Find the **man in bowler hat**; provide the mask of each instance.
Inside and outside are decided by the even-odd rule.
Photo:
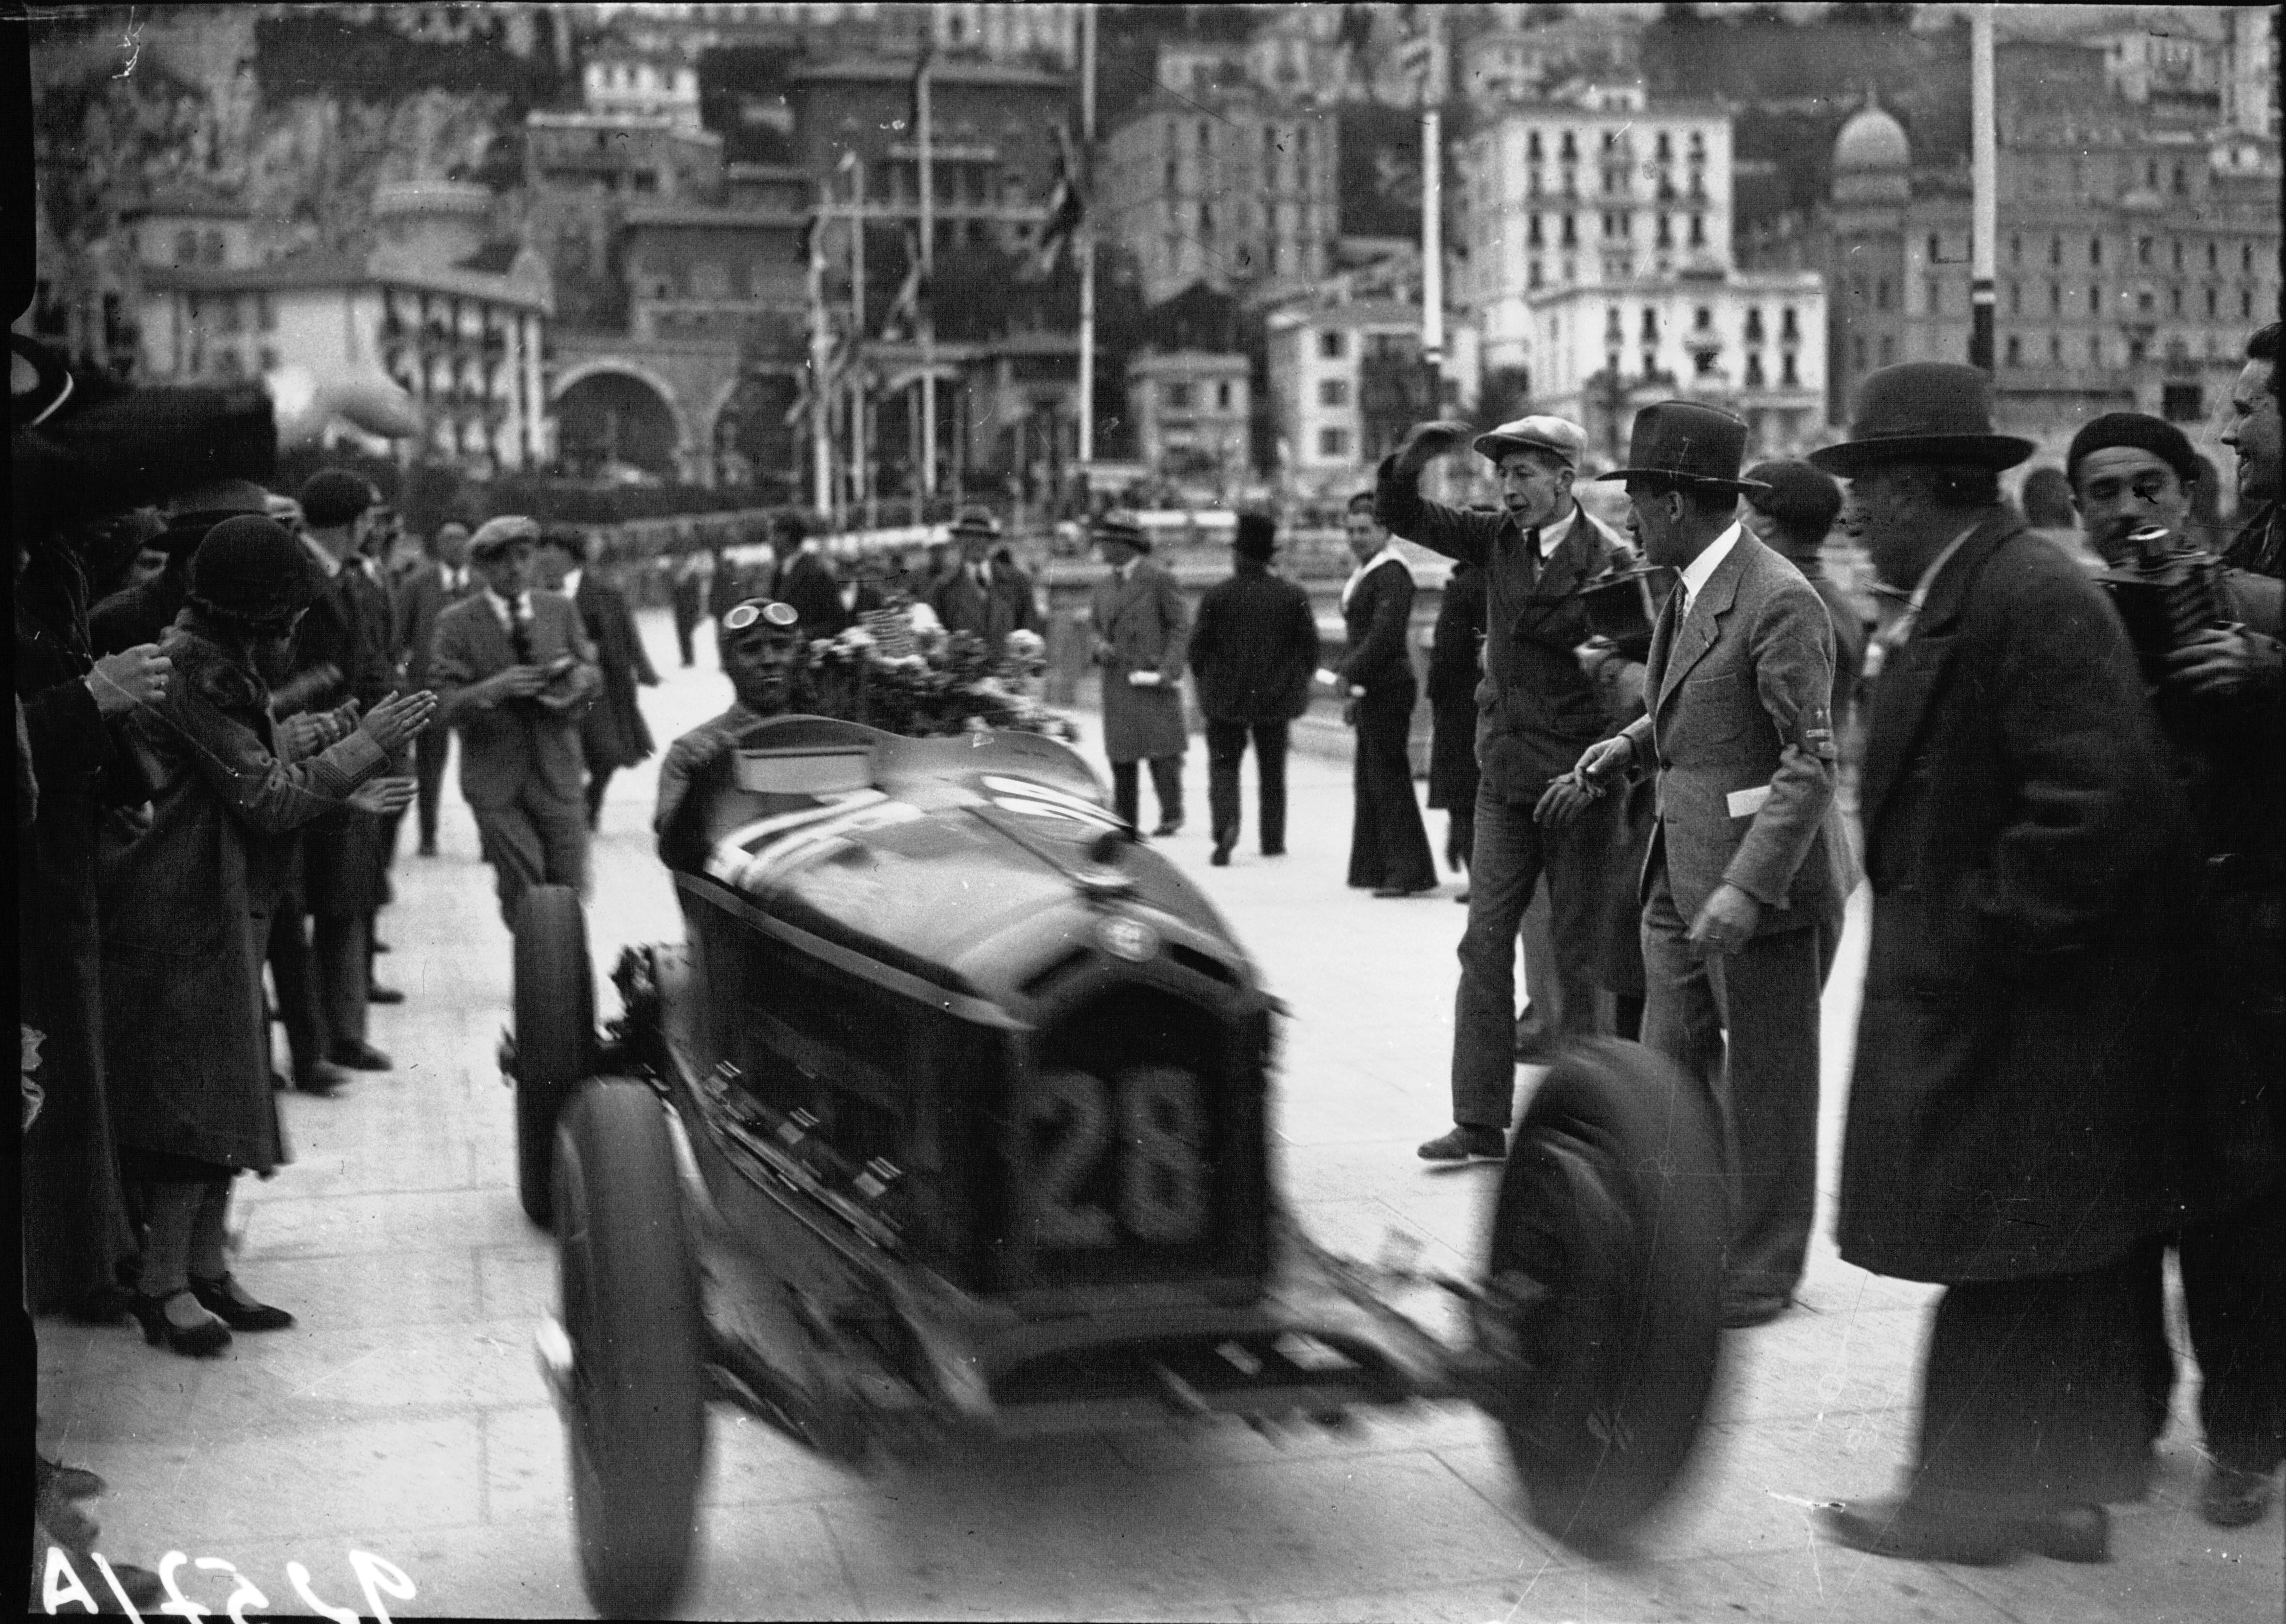
[[[532,556],[540,528],[526,516],[501,516],[486,522],[470,540],[469,557],[485,589],[445,610],[438,620],[431,670],[441,719],[461,733],[461,787],[477,823],[483,854],[494,868],[502,917],[513,931],[520,898],[535,883],[587,888],[588,827],[584,793],[580,718],[602,685],[596,655],[572,602],[559,594],[532,589]]]
[[[1265,856],[1282,855],[1285,848],[1286,789],[1285,765],[1290,721],[1306,710],[1320,639],[1307,595],[1299,586],[1270,572],[1276,545],[1275,523],[1268,515],[1247,511],[1238,515],[1232,575],[1203,594],[1191,636],[1188,656],[1206,722],[1214,866],[1227,866],[1241,830],[1240,768],[1250,736],[1256,752],[1260,807],[1260,850]]]
[[[1104,748],[1113,773],[1115,810],[1131,824],[1139,824],[1139,763],[1148,762],[1161,814],[1154,836],[1171,837],[1183,824],[1182,760],[1187,743],[1180,687],[1190,619],[1179,588],[1170,572],[1149,561],[1150,539],[1131,514],[1115,511],[1096,521],[1092,536],[1111,571],[1093,590],[1090,611],[1096,663],[1102,669]]]
[[[1762,1325],[1785,1311],[1803,1270],[1815,1200],[1821,992],[1851,882],[1848,839],[1834,803],[1838,758],[1830,717],[1834,642],[1826,606],[1795,568],[1746,531],[1735,516],[1738,495],[1765,490],[1739,477],[1746,425],[1726,412],[1673,400],[1644,408],[1633,424],[1628,466],[1601,477],[1626,482],[1630,527],[1651,563],[1681,572],[1656,624],[1644,675],[1646,714],[1586,754],[1575,776],[1551,788],[1545,815],[1624,769],[1656,777],[1657,812],[1640,886],[1645,992],[1642,1040],[1701,1079],[1722,1117],[1731,1213],[1721,1308],[1726,1327]]]
[[[1841,1165],[1838,1236],[1843,1258],[1877,1274],[1943,1283],[1924,1355],[1919,1442],[1902,1497],[1845,1502],[1822,1513],[1828,1533],[1855,1549],[1922,1560],[1992,1562],[2022,1550],[2097,1562],[2109,1549],[2105,1502],[2140,1498],[2148,1485],[2151,1435],[2140,1316],[2157,1284],[2157,1245],[2172,1208],[2164,1053],[2176,1039],[2169,979],[2171,921],[2187,887],[2188,830],[2132,649],[2098,585],[2001,500],[1997,475],[2030,455],[2031,443],[1992,431],[1990,378],[1966,365],[1912,362],[1872,372],[1858,387],[1847,442],[1811,453],[1812,463],[1849,482],[1850,518],[1882,580],[1906,600],[1871,701],[1861,800],[1873,917]]]
[[[1516,1056],[1515,963],[1520,924],[1536,886],[1547,880],[1562,1021],[1570,1034],[1593,1031],[1599,841],[1534,820],[1542,794],[1606,728],[1604,707],[1573,654],[1590,633],[1575,589],[1609,569],[1632,567],[1636,556],[1626,542],[1583,510],[1572,491],[1586,437],[1576,423],[1545,414],[1517,420],[1474,439],[1474,448],[1498,469],[1503,512],[1457,511],[1422,498],[1417,482],[1430,460],[1470,438],[1466,424],[1418,424],[1378,472],[1375,514],[1391,533],[1485,571],[1487,633],[1475,743],[1481,773],[1475,815],[1468,922],[1461,945],[1451,1087],[1455,1128],[1419,1148],[1425,1160],[1502,1157],[1513,1110]]]

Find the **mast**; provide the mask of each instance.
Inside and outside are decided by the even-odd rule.
[[[1990,373],[1995,365],[1997,192],[1997,138],[1994,72],[1994,5],[1979,4],[1971,13],[1972,47],[1973,213],[1970,364]]]
[[[917,82],[918,165],[919,172],[918,200],[923,299],[919,316],[922,357],[921,490],[925,497],[934,497],[936,488],[936,413],[933,302],[928,294],[933,272],[934,225],[931,90],[931,41],[925,34]]]
[[[1091,198],[1076,234],[1080,263],[1077,459],[1083,468],[1093,459],[1093,393],[1095,372],[1095,228]],[[1095,69],[1096,39],[1095,9],[1092,4],[1080,7],[1082,122],[1082,163],[1092,167],[1095,139],[1096,97]]]

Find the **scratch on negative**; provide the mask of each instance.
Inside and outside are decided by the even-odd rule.
[[[125,78],[130,76],[138,63],[142,44],[140,35],[142,23],[135,18],[133,8],[130,7],[128,24],[123,33],[121,43],[129,52],[124,67],[112,77]]]

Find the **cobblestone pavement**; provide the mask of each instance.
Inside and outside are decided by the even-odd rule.
[[[1371,1416],[1345,1437],[1312,1430],[1276,1444],[1241,1426],[1085,1436],[864,1478],[817,1462],[740,1412],[715,1406],[691,1617],[1100,1617],[1517,1620],[2244,1620],[2276,1616],[2283,1576],[2278,1517],[2227,1534],[2197,1520],[2195,1431],[2185,1393],[2153,1496],[2116,1517],[2113,1563],[2085,1568],[2031,1557],[1986,1570],[1869,1559],[1819,1542],[1809,1516],[1817,1501],[1888,1490],[1911,1443],[1913,1377],[1930,1289],[1873,1277],[1839,1262],[1824,1212],[1801,1308],[1762,1330],[1727,1335],[1722,1394],[1689,1492],[1627,1557],[1590,1562],[1532,1530],[1492,1428],[1471,1411],[1422,1408]],[[509,1000],[509,948],[465,806],[449,791],[441,857],[399,860],[381,971],[408,1001],[373,1012],[373,1039],[398,1062],[334,1098],[283,1101],[296,1159],[271,1182],[243,1185],[241,1277],[302,1317],[294,1331],[240,1338],[224,1359],[193,1361],[146,1347],[134,1330],[39,1322],[43,1443],[106,1476],[104,1551],[150,1565],[169,1550],[231,1562],[281,1611],[311,1611],[288,1573],[302,1563],[312,1597],[369,1615],[349,1554],[384,1557],[418,1587],[393,1614],[580,1615],[562,1435],[532,1355],[532,1325],[553,1298],[551,1248],[523,1219],[513,1191],[510,1103],[494,1060]],[[1193,749],[1193,825],[1163,847],[1199,878],[1290,1008],[1274,1129],[1286,1189],[1319,1238],[1370,1258],[1398,1231],[1431,1264],[1470,1268],[1494,1173],[1425,1170],[1412,1147],[1444,1125],[1454,956],[1462,916],[1450,895],[1380,902],[1341,885],[1350,809],[1344,765],[1296,757],[1290,857],[1208,867],[1202,753]],[[653,775],[646,767],[615,780],[598,841],[590,929],[599,973],[623,943],[676,937],[681,921],[646,837]],[[661,743],[728,702],[708,649],[696,671],[674,671],[668,625],[653,611],[642,628],[667,682],[643,700]],[[1832,1168],[1864,945],[1862,895],[1826,1000],[1825,1165]],[[209,1607],[226,1600],[226,1575],[185,1568],[186,1589]]]

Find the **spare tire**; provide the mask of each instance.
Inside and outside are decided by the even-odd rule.
[[[1599,1038],[1571,1045],[1535,1092],[1509,1152],[1490,1236],[1487,1290],[1474,1313],[1486,1404],[1502,1424],[1536,1525],[1566,1543],[1592,1546],[1623,1534],[1660,1502],[1684,1467],[1707,1403],[1718,1360],[1722,1256],[1728,1212],[1712,1106],[1672,1063],[1636,1044]]]
[[[664,1106],[650,1087],[617,1079],[580,1088],[564,1114],[555,1166],[562,1325],[573,1350],[566,1418],[575,1526],[584,1585],[591,1603],[606,1617],[665,1617],[683,1588],[689,1568],[706,1436],[700,1290]]]
[[[550,1188],[555,1131],[564,1101],[594,1071],[596,1047],[594,987],[582,907],[577,890],[563,886],[537,886],[527,890],[517,906],[514,945],[514,1080],[518,1194],[529,1219],[544,1228],[550,1223]]]

